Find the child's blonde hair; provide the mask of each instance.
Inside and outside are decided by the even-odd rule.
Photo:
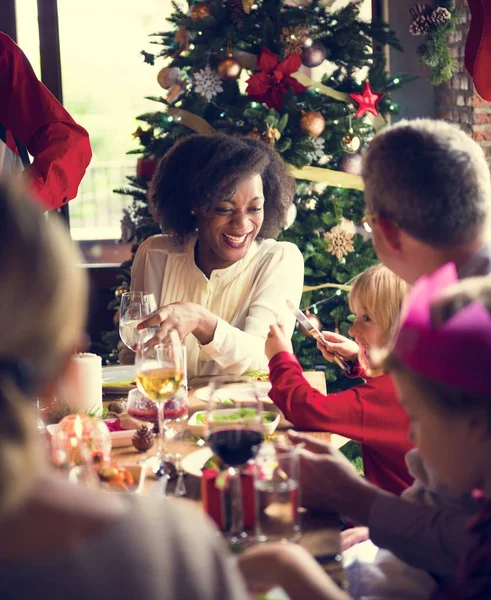
[[[425,395],[431,399],[438,408],[449,411],[455,411],[482,410],[486,416],[491,430],[491,393],[485,396],[472,393],[434,380],[412,370],[408,367],[393,353],[389,353],[383,363],[383,367],[386,371],[398,374],[409,378]],[[491,314],[491,278],[488,276],[465,279],[445,289],[443,293],[431,304],[431,319],[433,327],[438,327],[473,302],[481,303]],[[491,352],[487,360],[491,364]],[[485,365],[485,356],[480,358]],[[462,350],[472,352],[472,348]],[[486,377],[487,373],[483,372],[482,377]]]
[[[0,237],[2,241],[0,253],[0,313],[2,322],[0,340],[0,514],[16,505],[32,482],[32,478],[40,465],[42,455],[38,449],[34,409],[36,398],[43,385],[55,379],[62,371],[82,332],[86,314],[87,281],[83,269],[75,267],[79,257],[64,226],[53,216],[45,216],[22,188],[9,186],[4,181],[0,186]]]
[[[398,328],[400,311],[409,289],[409,285],[383,265],[378,264],[360,273],[354,280],[349,296],[350,311],[355,312],[355,305],[362,306],[371,320],[382,328],[382,345],[385,349],[391,345]]]

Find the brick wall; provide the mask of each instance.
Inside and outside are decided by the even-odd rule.
[[[457,0],[457,7],[461,17],[455,34],[451,37],[449,46],[452,54],[459,64],[452,79],[448,82],[437,87],[435,92],[436,108],[436,117],[458,124],[481,145],[491,163],[491,103],[483,101],[474,91],[473,83],[464,66],[465,42],[470,23],[470,14],[466,0]]]

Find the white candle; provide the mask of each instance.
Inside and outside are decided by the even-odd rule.
[[[72,356],[73,372],[73,386],[70,393],[66,395],[65,401],[68,406],[75,409],[80,413],[89,413],[98,416],[102,416],[102,361],[100,356],[90,353],[81,353]]]

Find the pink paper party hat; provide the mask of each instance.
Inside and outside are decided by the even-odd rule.
[[[436,328],[431,323],[430,305],[443,289],[458,281],[456,269],[454,263],[448,263],[431,275],[420,278],[411,289],[401,317],[401,323],[394,349],[395,355],[411,369],[431,379],[467,392],[486,396],[491,394],[491,390],[488,377],[491,372],[491,317],[487,309],[478,302],[473,302]]]

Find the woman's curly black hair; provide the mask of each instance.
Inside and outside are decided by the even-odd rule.
[[[189,235],[196,231],[197,219],[190,211],[211,215],[213,206],[220,200],[230,198],[241,181],[255,174],[261,175],[265,200],[264,207],[264,221],[258,237],[263,238],[276,238],[284,225],[287,212],[293,201],[295,189],[295,182],[279,154],[263,142],[246,137],[220,134],[207,135],[191,135],[177,142],[164,156],[157,167],[150,187],[150,210],[164,232],[173,234],[178,243],[183,243]]]

